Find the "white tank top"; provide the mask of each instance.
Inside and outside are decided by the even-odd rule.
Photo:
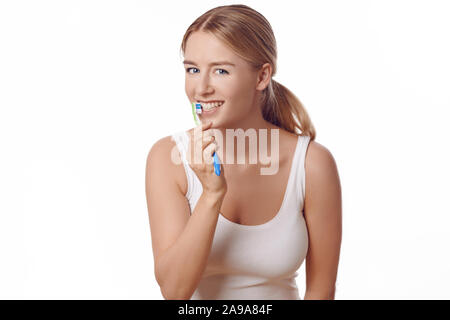
[[[298,270],[306,257],[308,246],[308,233],[303,214],[303,209],[305,194],[305,174],[304,163],[306,150],[311,137],[305,136],[298,136],[298,140],[293,158],[287,185],[281,207],[276,216],[266,223],[258,225],[243,225],[231,221],[219,214],[210,254],[208,259],[206,268],[196,290],[190,300],[271,300],[300,300],[295,278]],[[186,174],[188,186],[186,196],[192,213],[202,192],[202,184],[195,173],[188,164],[186,156],[189,140],[187,131],[181,131],[171,136],[180,152]]]

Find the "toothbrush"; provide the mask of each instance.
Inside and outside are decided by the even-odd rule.
[[[200,122],[197,115],[202,113],[202,109],[201,104],[192,102],[191,104],[192,106],[192,111],[195,123],[199,126]],[[214,171],[217,176],[220,176],[221,173],[220,162],[216,153],[217,152],[214,152],[213,157],[214,164],[213,162],[214,167]]]

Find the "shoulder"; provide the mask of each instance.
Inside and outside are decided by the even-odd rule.
[[[323,201],[327,199],[339,197],[340,193],[340,184],[338,170],[336,162],[330,150],[321,144],[315,141],[310,141],[306,154],[305,161],[305,171],[306,203],[310,203],[317,199],[317,201]]]
[[[154,143],[151,148],[148,154],[147,159],[147,164],[161,164],[166,163],[167,157],[168,156],[170,156],[172,148],[175,146],[175,143],[171,137],[172,136],[167,136],[162,138],[161,138]]]
[[[187,181],[185,177],[183,180],[184,171],[179,152],[175,142],[172,138],[172,136],[166,136],[156,141],[152,146],[147,156],[146,169],[147,174],[158,171],[160,174],[161,172],[166,179],[171,179],[175,181],[183,194],[185,194],[187,190]]]
[[[311,174],[309,175],[327,175],[338,169],[337,168],[336,162],[330,150],[321,144],[313,140],[309,142],[305,158],[305,170]]]

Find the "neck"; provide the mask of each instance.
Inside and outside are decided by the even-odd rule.
[[[234,167],[238,166],[242,169],[262,165],[266,167],[267,163],[262,163],[263,158],[269,157],[273,159],[278,159],[279,153],[279,144],[280,128],[263,119],[262,115],[259,112],[258,116],[248,117],[240,122],[224,128],[213,128],[220,131],[222,139],[218,138],[219,149],[218,154],[223,160],[225,166],[230,165]]]

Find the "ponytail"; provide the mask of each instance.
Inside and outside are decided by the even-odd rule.
[[[307,112],[300,100],[288,89],[284,86],[276,81],[272,78],[264,92],[264,97],[262,105],[262,114],[265,120],[275,125],[292,133],[305,136],[309,136],[311,141],[315,139],[316,134],[315,129]]]

